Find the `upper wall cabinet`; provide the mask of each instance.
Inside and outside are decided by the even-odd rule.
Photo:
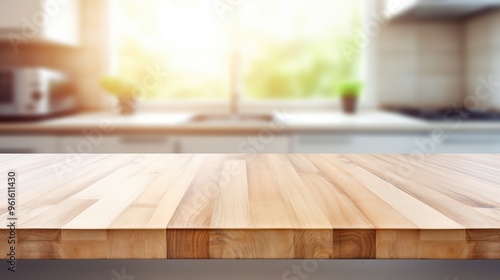
[[[75,46],[79,45],[80,33],[79,29],[80,17],[80,0],[12,0],[6,1],[4,0],[0,2],[0,40],[4,42],[9,42],[16,51],[22,44],[36,43]]]
[[[421,18],[426,19],[433,19],[460,18],[480,11],[497,7],[500,7],[500,1],[496,0],[384,0],[385,6],[385,14],[387,18],[408,18],[417,19]]]

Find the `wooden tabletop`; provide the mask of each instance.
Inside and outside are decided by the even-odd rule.
[[[7,171],[15,169],[17,178],[16,211],[16,255],[21,259],[155,259],[210,258],[214,259],[255,258],[298,259],[306,258],[327,259],[387,258],[392,259],[500,259],[500,155],[185,155],[175,154],[113,155],[64,154],[60,155],[0,155],[0,219],[7,222]],[[6,258],[10,231],[3,226],[0,230],[1,258]]]

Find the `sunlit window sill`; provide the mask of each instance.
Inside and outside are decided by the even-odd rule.
[[[238,104],[238,111],[242,113],[281,112],[328,111],[336,111],[341,109],[341,102],[337,99],[333,100],[278,100],[256,101],[243,101]],[[164,111],[175,112],[186,112],[229,113],[230,109],[229,101],[162,101],[146,100],[138,103],[138,111],[149,112]],[[359,109],[375,109],[377,105],[367,100],[360,100]]]

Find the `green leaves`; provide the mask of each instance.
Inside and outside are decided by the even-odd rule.
[[[358,96],[360,95],[363,88],[363,82],[356,80],[347,80],[337,84],[337,91],[340,96]]]
[[[107,91],[117,96],[118,97],[124,98],[131,97],[133,96],[133,92],[135,85],[119,77],[115,76],[106,76],[102,78],[101,77],[100,85]]]

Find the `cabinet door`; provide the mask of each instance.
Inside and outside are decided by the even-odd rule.
[[[0,1],[0,9],[3,13],[0,17],[0,40],[6,40],[10,41],[14,38],[16,42],[34,41],[39,42],[56,43],[66,45],[75,46],[79,44],[80,30],[80,0],[17,0],[13,1]]]
[[[289,140],[287,136],[275,136],[240,135],[242,136],[183,136],[178,138],[177,141],[179,152],[184,153],[239,153],[246,154],[269,153],[289,153]]]
[[[435,153],[500,153],[500,133],[485,133],[463,132],[451,132],[444,134],[444,140],[440,143],[436,143]]]
[[[375,133],[321,133],[317,134],[298,134],[293,137],[292,143],[293,153],[409,153],[418,149],[415,142],[418,138],[422,138],[425,134],[413,133],[409,134]]]
[[[69,136],[63,137],[61,141],[60,152],[69,153],[170,153],[174,152],[173,147],[173,142],[170,137],[162,135],[142,135],[138,136],[134,135],[124,135],[102,136],[97,135],[95,136]]]
[[[30,135],[22,136],[6,136],[0,135],[0,153],[57,153],[57,147],[58,139],[53,136]]]

